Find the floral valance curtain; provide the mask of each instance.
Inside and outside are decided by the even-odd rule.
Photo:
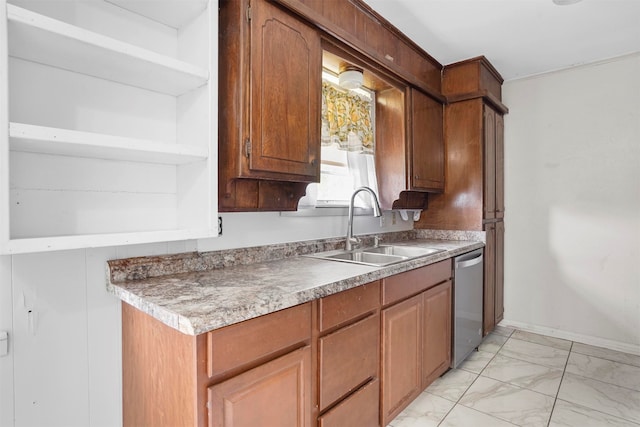
[[[374,153],[374,143],[371,113],[371,101],[355,93],[338,89],[328,82],[323,82],[322,93],[322,145],[337,144],[340,149],[368,153]]]

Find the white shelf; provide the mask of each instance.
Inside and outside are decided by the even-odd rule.
[[[10,150],[15,151],[81,157],[165,164],[185,164],[207,159],[209,155],[207,147],[165,143],[107,135],[10,122],[9,126]]]
[[[19,58],[130,85],[176,96],[186,93],[207,83],[210,74],[207,70],[179,60],[53,19],[7,3],[7,16],[9,27],[9,55]]]
[[[192,20],[207,8],[208,0],[164,0],[160,1],[138,0],[104,0],[122,8],[149,18],[157,22],[164,24],[173,28],[180,28]]]
[[[102,234],[88,234],[73,236],[61,236],[14,239],[9,241],[2,252],[6,254],[17,254],[61,250],[113,246],[128,244],[139,244],[185,240],[190,240],[213,237],[217,236],[217,232],[212,229],[200,229],[184,230],[168,230],[141,232]]]

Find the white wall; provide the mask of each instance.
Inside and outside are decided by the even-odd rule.
[[[506,226],[505,249],[505,320],[511,324],[567,338],[640,352],[640,53],[600,63],[509,82],[504,85],[504,102],[511,109],[505,121]]]
[[[52,426],[111,427],[121,425],[121,328],[119,300],[106,292],[106,260],[111,259],[199,250],[205,251],[340,236],[346,234],[346,220],[344,216],[322,217],[301,217],[281,216],[277,213],[248,213],[244,214],[223,214],[223,237],[208,240],[68,251],[8,256],[0,256],[0,330],[10,331],[10,351],[8,356],[0,357],[0,426]],[[397,217],[396,225],[388,211],[385,215],[385,227],[381,228],[379,219],[370,217],[356,217],[353,231],[357,234],[413,229],[413,222],[403,222]]]

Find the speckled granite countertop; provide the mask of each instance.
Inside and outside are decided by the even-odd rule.
[[[109,261],[109,277],[108,290],[122,300],[185,334],[196,335],[313,300],[399,273],[434,263],[485,246],[481,241],[424,239],[419,233],[405,232],[398,237],[399,243],[445,249],[442,252],[384,267],[376,267],[297,256],[339,247],[341,239],[328,239],[314,246],[287,244],[258,248],[248,248],[243,252],[255,255],[256,263],[230,262],[229,257],[237,257],[237,251],[230,255],[221,250],[217,258],[197,253]],[[281,252],[281,259],[260,259],[264,251]],[[386,245],[392,240],[385,240]]]

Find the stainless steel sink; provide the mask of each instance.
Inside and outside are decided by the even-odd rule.
[[[379,245],[381,246],[362,249],[363,252],[398,256],[410,258],[425,256],[444,251],[442,249],[428,248],[412,246]]]
[[[373,247],[351,250],[337,250],[307,255],[308,257],[373,266],[381,267],[416,258],[429,255],[443,251],[443,249],[428,248],[416,246],[381,245]]]
[[[336,254],[323,257],[324,259],[370,265],[377,266],[384,266],[403,261],[407,259],[405,256],[389,255],[377,253],[366,252],[366,251],[355,250],[353,251],[346,251]]]

